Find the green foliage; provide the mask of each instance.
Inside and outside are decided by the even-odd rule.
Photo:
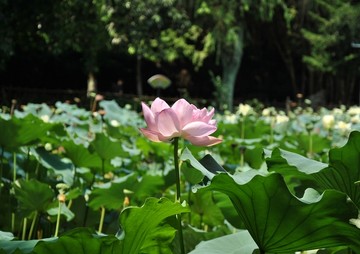
[[[129,207],[122,212],[120,216],[120,224],[123,231],[123,237],[125,237],[120,248],[120,253],[128,254],[137,253],[141,253],[149,248],[157,245],[157,243],[165,240],[167,243],[173,239],[175,231],[170,227],[161,227],[160,223],[166,218],[177,214],[189,212],[188,207],[185,207],[178,203],[174,203],[165,198],[158,200],[154,198],[148,198],[143,207]]]
[[[358,23],[359,15],[359,5],[345,0],[323,1],[319,0],[314,3],[315,8],[309,13],[310,19],[314,21],[311,28],[303,29],[302,33],[304,37],[309,43],[311,47],[311,54],[303,56],[303,60],[311,70],[327,73],[343,75],[350,70],[354,71],[355,61],[359,61],[359,53],[352,48],[352,43],[357,40],[358,29],[355,24]],[[333,54],[334,50],[338,53]]]
[[[225,174],[219,174],[213,178],[212,183],[207,189],[220,191],[228,195],[232,201],[238,213],[239,217],[245,224],[250,233],[261,250],[268,252],[286,252],[295,251],[301,249],[314,249],[324,247],[331,247],[344,245],[359,246],[358,240],[359,230],[348,223],[349,219],[357,216],[357,209],[346,201],[346,195],[335,191],[327,191],[321,196],[314,196],[306,195],[300,200],[291,194],[282,178],[279,174],[272,174],[266,177],[260,176],[256,176],[248,182],[239,181],[244,175],[232,176]]]
[[[348,138],[351,129],[359,129],[360,125],[353,122],[351,128],[347,126],[358,113],[358,108],[344,109],[331,111],[323,109],[317,113],[306,109],[285,114],[274,109],[259,115],[260,104],[253,104],[253,109],[245,115],[240,109],[234,114],[217,115],[218,130],[214,135],[222,135],[223,142],[216,146],[207,148],[195,147],[186,142],[180,142],[189,147],[183,149],[181,156],[181,200],[185,205],[171,202],[175,188],[174,184],[173,153],[171,144],[150,142],[138,134],[138,128],[144,125],[137,112],[119,106],[114,102],[104,101],[101,105],[107,112],[101,121],[86,110],[73,105],[57,103],[54,108],[34,104],[25,106],[23,111],[15,111],[13,115],[1,113],[0,128],[10,135],[17,135],[14,139],[7,137],[0,139],[4,142],[0,152],[1,200],[0,229],[11,233],[0,233],[0,253],[40,253],[56,251],[67,253],[70,245],[88,252],[154,253],[179,253],[178,237],[174,218],[175,214],[183,213],[182,218],[186,253],[208,253],[223,252],[232,249],[237,253],[256,253],[260,250],[275,253],[285,253],[323,247],[322,253],[341,253],[345,247],[359,253],[358,204],[358,166],[360,133],[354,130]],[[60,238],[52,238],[59,205],[55,190],[60,183],[65,199],[61,204]],[[334,114],[334,123],[329,127],[323,123],[323,116]],[[31,239],[42,233],[43,240],[18,241],[17,236]],[[103,224],[102,230],[106,235],[96,235],[92,228]],[[113,236],[120,228],[119,239]],[[88,250],[86,244],[92,245],[92,250]],[[33,125],[38,125],[38,131]]]
[[[50,186],[44,183],[38,181],[34,179],[27,181],[20,179],[14,184],[15,196],[18,201],[20,205],[20,209],[24,212],[27,217],[33,212],[45,212],[54,198],[54,191],[50,187]]]

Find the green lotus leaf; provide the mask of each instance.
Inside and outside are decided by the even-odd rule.
[[[148,198],[142,207],[129,207],[123,210],[120,216],[120,225],[122,229],[122,233],[123,239],[121,247],[118,251],[118,253],[126,254],[141,253],[154,243],[154,239],[163,237],[167,238],[171,236],[173,238],[174,236],[174,232],[172,228],[167,226],[163,227],[159,226],[163,221],[165,219],[171,216],[178,214],[189,212],[189,208],[183,206],[179,203],[175,203],[166,198],[157,199],[155,198]],[[173,235],[170,235],[171,232]]]
[[[51,203],[55,196],[54,192],[49,185],[38,181],[39,180],[33,179],[27,181],[20,179],[14,184],[15,196],[18,201],[20,205],[20,209],[24,211],[28,215],[35,211],[41,212],[45,212]]]
[[[329,153],[329,166],[320,172],[314,175],[316,179],[320,184],[320,185],[326,189],[335,189],[346,193],[355,204],[360,210],[360,185],[357,183],[360,179],[360,132],[355,131],[350,134],[348,142],[343,147],[331,149]]]
[[[12,151],[17,150],[21,146],[30,145],[38,141],[41,137],[46,135],[47,131],[51,129],[55,125],[46,123],[37,117],[33,115],[29,114],[23,118],[19,118],[13,117],[7,120],[0,118],[1,133],[0,138],[0,146],[8,149]]]
[[[243,221],[249,232],[258,246],[260,250],[272,253],[281,253],[293,251],[313,249],[349,245],[359,252],[360,240],[360,230],[354,226],[349,224],[349,219],[353,218],[357,218],[357,208],[351,203],[347,202],[347,198],[345,194],[332,190],[325,191],[321,196],[307,196],[300,200],[290,193],[281,175],[276,173],[265,176],[257,175],[244,181],[245,176],[240,178],[241,174],[237,177],[222,173],[213,178],[211,184],[205,189],[219,191],[229,196],[239,216],[239,220]]]
[[[97,133],[94,140],[90,143],[90,147],[94,149],[94,150],[97,154],[102,160],[110,160],[118,156],[121,157],[128,157],[129,155],[123,149],[120,142],[116,142],[111,140],[109,136],[108,136],[103,133]]]
[[[93,154],[83,145],[81,144],[76,144],[75,142],[71,141],[66,141],[62,143],[62,144],[65,149],[65,154],[67,158],[69,158],[76,167],[89,167],[87,168],[101,167],[101,161],[100,157]]]
[[[303,177],[307,177],[305,176],[317,173],[329,166],[324,163],[314,160],[305,157],[299,154],[287,151],[277,148],[276,148],[271,152],[265,149],[265,157],[267,157],[266,162],[268,166],[268,170],[278,172],[284,175],[289,175]],[[312,179],[314,178],[310,177]]]
[[[90,196],[89,206],[93,209],[96,210],[103,206],[107,209],[112,210],[118,210],[122,208],[125,196],[124,189],[131,191],[132,194],[129,195],[130,200],[139,202],[143,203],[146,197],[153,195],[156,195],[160,188],[164,183],[164,179],[160,176],[145,175],[140,178],[139,179],[137,174],[131,174],[124,177],[117,179],[112,182],[107,183],[97,187],[93,190]]]
[[[75,253],[80,254],[112,254],[119,253],[118,249],[120,245],[120,241],[114,236],[102,236],[96,235],[94,231],[87,228],[77,228],[67,232],[59,238],[48,241],[39,241],[35,247],[33,253],[40,254],[46,254],[50,253],[55,254],[71,254]]]

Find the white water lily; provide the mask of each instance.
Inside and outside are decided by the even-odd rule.
[[[250,105],[246,104],[239,104],[238,111],[237,109],[237,114],[244,116],[246,116],[253,111],[253,109]]]
[[[351,129],[351,123],[347,123],[343,121],[340,121],[335,125],[335,129],[337,129],[344,133],[347,131],[350,131]]]
[[[358,106],[352,106],[354,107],[350,107],[347,111],[347,113],[351,116],[360,115],[360,107]]]
[[[328,130],[332,129],[334,127],[335,123],[335,117],[332,115],[324,115],[322,118],[322,123],[324,128]]]
[[[262,116],[266,117],[276,114],[276,109],[273,107],[267,107],[269,108],[264,108],[262,111]]]
[[[111,126],[115,127],[119,127],[120,125],[120,123],[116,120],[111,120],[110,122]]]
[[[39,118],[42,120],[46,123],[48,123],[50,119],[51,118],[47,115],[43,115]]]
[[[351,120],[350,119],[351,123],[356,124],[360,123],[360,114],[358,115],[356,115],[350,118],[352,119]]]
[[[289,117],[288,117],[285,115],[277,115],[276,118],[275,123],[276,121],[276,125],[277,124],[285,123],[289,121]]]
[[[234,124],[237,123],[238,120],[237,115],[233,114],[228,114],[224,115],[224,120],[223,118],[224,123]]]
[[[344,113],[342,109],[338,108],[334,108],[332,111],[334,115],[340,115]]]

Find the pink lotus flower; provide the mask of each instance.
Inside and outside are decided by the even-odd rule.
[[[155,142],[167,141],[177,137],[181,137],[191,142],[192,144],[200,146],[211,146],[220,143],[222,140],[209,135],[215,132],[217,128],[216,125],[216,120],[212,119],[215,111],[213,107],[212,111],[207,111],[206,108],[200,109],[193,105],[188,103],[185,99],[179,99],[171,107],[163,100],[159,98],[156,98],[150,108],[144,103],[142,103],[142,108],[145,120],[147,124],[147,128],[140,128],[140,131],[149,139]]]

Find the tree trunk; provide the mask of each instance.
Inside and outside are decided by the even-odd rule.
[[[97,85],[95,76],[94,76],[93,72],[90,71],[88,74],[87,89],[87,96],[90,97],[91,93],[95,92],[96,94],[97,89]]]
[[[143,94],[142,83],[142,70],[141,66],[142,62],[142,57],[139,53],[137,56],[136,69],[136,84],[137,94],[140,98]]]
[[[239,71],[243,54],[244,40],[244,28],[240,26],[237,39],[233,42],[226,45],[228,46],[223,47],[221,52],[222,72],[222,84],[224,87],[226,102],[227,109],[231,111],[233,110],[234,90],[236,82],[237,75]]]

